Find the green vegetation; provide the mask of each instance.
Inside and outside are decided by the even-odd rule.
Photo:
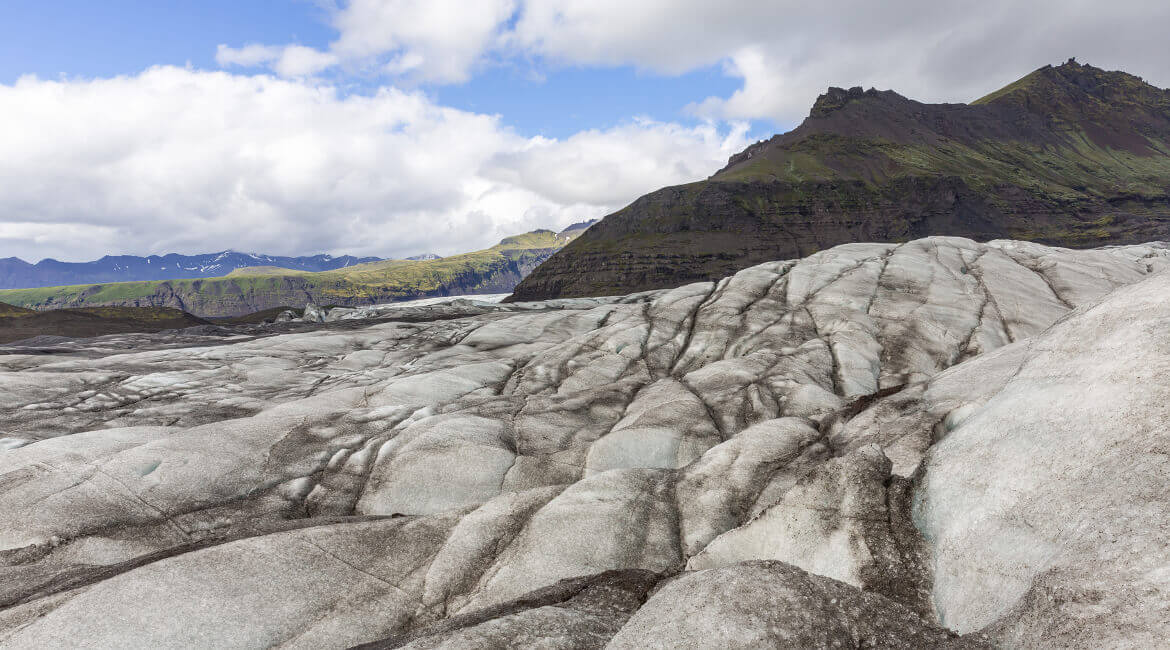
[[[991,194],[1004,185],[1022,188],[1043,198],[1065,200],[1126,194],[1165,197],[1170,178],[1170,94],[1126,73],[1109,72],[1071,62],[1043,68],[966,106],[946,107],[918,104],[892,94],[832,91],[818,101],[817,118],[722,170],[713,180],[736,182],[822,183],[832,181],[860,181],[875,188],[899,179],[955,176],[978,192]]]
[[[967,142],[948,140],[945,144],[914,142],[900,143],[877,137],[866,139],[819,135],[801,141],[796,148],[758,157],[717,175],[714,180],[729,182],[777,181],[796,185],[809,182],[860,181],[875,188],[901,178],[959,176],[973,189],[990,191],[1007,183],[1059,198],[1076,198],[1086,194],[1133,193],[1151,196],[1164,195],[1170,178],[1170,155],[1143,155],[1130,151],[1099,146],[1082,129],[1068,133],[1060,146],[1009,140],[983,139]],[[1148,140],[1150,149],[1164,148],[1167,144]],[[815,156],[800,149],[816,146],[821,153]]]
[[[1025,76],[1008,85],[971,102],[971,105],[987,105],[1018,92],[1030,92],[1034,91],[1035,86],[1042,82],[1042,78],[1041,71],[1039,70]]]

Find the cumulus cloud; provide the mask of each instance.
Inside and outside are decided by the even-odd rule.
[[[504,236],[538,227],[559,227],[584,218],[601,216],[662,185],[692,181],[709,175],[745,144],[743,130],[637,121],[560,140],[522,137],[502,124],[499,117],[440,107],[421,93],[385,88],[371,96],[347,95],[332,86],[306,81],[157,66],[137,75],[95,80],[43,80],[28,76],[0,89],[0,216],[0,257],[85,259],[104,253],[194,252],[226,247],[284,254],[325,252],[399,256],[431,250],[445,255],[489,245]]]
[[[578,133],[564,140],[534,138],[518,150],[498,154],[484,170],[488,177],[510,184],[528,188],[559,204],[578,205],[593,203],[604,205],[622,205],[648,189],[706,177],[726,162],[726,158],[746,146],[747,124],[738,124],[725,133],[710,124],[693,127],[643,120],[606,130],[591,130]]]
[[[410,76],[419,81],[459,82],[467,79],[473,66],[486,52],[494,48],[504,23],[515,11],[515,0],[477,0],[473,3],[462,0],[353,0],[335,15],[333,23],[340,33],[330,50],[342,59],[361,61],[390,56],[385,68],[393,74]]]
[[[485,57],[534,57],[550,65],[630,65],[663,74],[677,74],[709,65],[722,65],[728,75],[743,79],[741,88],[728,97],[696,98],[691,111],[714,119],[770,119],[789,126],[803,118],[815,97],[829,85],[891,88],[923,101],[970,101],[1042,65],[1075,56],[1101,66],[1144,74],[1160,85],[1170,85],[1170,73],[1165,69],[1165,27],[1170,21],[1170,4],[1160,0],[1059,0],[911,1],[838,0],[831,2],[728,0],[716,3],[705,0],[486,0],[472,4],[451,0],[353,0],[337,9],[332,20],[340,35],[329,51],[339,60],[382,60],[382,72],[433,82],[463,82]]]
[[[325,51],[298,45],[281,46],[252,44],[237,48],[222,44],[218,46],[216,59],[221,66],[268,67],[281,76],[298,77],[316,74],[328,68],[343,64],[359,69],[371,69],[416,82],[452,83],[466,81],[472,69],[484,55],[497,47],[505,23],[516,11],[516,0],[351,0],[343,6],[333,8],[330,19],[339,36]]]

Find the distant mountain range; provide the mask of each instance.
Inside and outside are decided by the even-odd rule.
[[[225,275],[236,269],[259,266],[269,266],[312,272],[327,271],[380,260],[376,257],[333,256],[325,255],[290,257],[252,254],[227,250],[222,252],[191,255],[170,254],[146,256],[106,256],[90,262],[64,262],[48,259],[32,264],[15,257],[0,259],[0,289],[40,287],[93,283],[215,277]]]
[[[748,147],[708,180],[657,190],[608,217],[552,257],[517,287],[513,300],[620,294],[730,276],[737,270],[765,261],[798,258],[846,242],[900,242],[930,235],[950,235],[982,240],[1009,238],[1074,248],[1170,239],[1170,93],[1125,72],[1106,71],[1071,60],[1059,66],[1046,66],[970,104],[923,104],[889,91],[831,88],[813,105],[809,117],[796,129]]]
[[[228,253],[212,256],[209,262],[219,265],[220,273],[217,277],[183,276],[159,280],[77,283],[71,285],[0,290],[0,301],[37,310],[110,306],[135,307],[174,307],[203,317],[230,317],[286,306],[300,307],[311,301],[321,305],[361,306],[415,298],[485,293],[506,293],[548,257],[587,230],[593,220],[572,225],[558,233],[546,229],[506,238],[489,249],[445,257],[429,254],[406,260],[379,260],[375,258],[281,258],[262,256],[246,256],[229,261]],[[292,261],[321,259],[321,263],[338,262],[334,267],[319,271],[282,265]],[[137,259],[163,260],[173,256]],[[201,268],[197,266],[183,270],[191,273]]]
[[[254,267],[274,267],[296,271],[319,272],[335,270],[371,262],[383,261],[388,258],[320,255],[291,257],[248,253],[226,250],[221,252],[190,255],[171,254],[145,256],[106,256],[90,262],[63,262],[52,259],[45,259],[33,264],[16,257],[0,258],[0,290],[100,283],[220,277],[238,269]],[[404,258],[409,261],[429,261],[443,259],[435,253],[425,253]],[[571,224],[562,233],[582,231],[597,220],[591,220]]]

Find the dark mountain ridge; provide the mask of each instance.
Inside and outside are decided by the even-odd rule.
[[[656,190],[601,221],[552,257],[516,287],[515,300],[625,293],[717,278],[762,261],[802,257],[831,246],[852,241],[903,241],[929,235],[954,235],[980,240],[1012,238],[1075,248],[1170,239],[1170,93],[1123,72],[1110,72],[1071,61],[1059,66],[1047,66],[971,104],[924,104],[889,91],[831,88],[817,99],[808,117],[798,128],[747,148],[706,181]]]

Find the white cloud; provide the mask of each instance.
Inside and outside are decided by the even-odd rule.
[[[237,49],[221,44],[217,47],[216,62],[223,67],[235,66],[248,67],[269,66],[280,76],[288,78],[310,77],[339,63],[340,59],[334,54],[299,45],[275,46],[252,44]]]
[[[694,127],[640,120],[604,131],[591,130],[578,133],[562,141],[534,138],[518,150],[498,153],[486,168],[486,175],[495,180],[527,188],[559,204],[592,204],[619,206],[653,188],[704,178],[726,163],[726,159],[746,146],[747,124],[736,124],[729,132],[722,132],[710,124]]]
[[[0,214],[0,256],[86,258],[112,253],[198,252],[229,247],[283,254],[327,252],[395,256],[427,251],[451,253],[489,245],[504,236],[538,227],[555,227],[613,211],[649,190],[706,177],[744,146],[743,131],[639,121],[558,140],[522,137],[501,124],[498,118],[438,106],[422,94],[386,88],[371,96],[345,95],[333,87],[313,82],[158,66],[137,75],[107,79],[50,81],[27,77],[0,89]]]
[[[525,0],[510,41],[514,45],[563,62],[608,65],[632,64],[660,72],[675,74],[720,61],[741,45],[768,39],[792,12],[797,3],[750,0],[725,0],[721,2],[697,0]]]
[[[233,48],[221,43],[217,48],[215,60],[219,65],[224,67],[236,65],[247,67],[253,67],[274,62],[279,58],[283,47],[258,44],[250,44],[240,48]]]
[[[284,48],[273,66],[275,71],[283,77],[302,77],[314,75],[325,69],[337,64],[339,60],[337,56],[331,53],[319,51],[308,47],[297,45],[291,45]]]
[[[465,81],[485,57],[534,58],[555,65],[631,65],[662,74],[674,74],[721,63],[729,75],[743,79],[741,88],[728,97],[697,98],[690,110],[715,120],[768,118],[790,126],[802,119],[816,96],[829,85],[889,88],[923,101],[968,101],[1011,81],[1034,68],[1073,56],[1098,65],[1152,76],[1153,82],[1170,86],[1170,72],[1165,71],[1165,26],[1170,23],[1170,4],[1160,0],[1116,0],[1107,4],[1089,0],[984,0],[889,1],[845,0],[818,2],[739,0],[498,0],[353,0],[334,10],[332,22],[340,34],[327,52],[319,52],[318,64],[376,62],[383,73],[416,81],[446,83]],[[221,51],[222,62],[268,64],[282,73],[279,56],[259,45]]]
[[[707,117],[726,119],[768,118],[790,126],[804,118],[816,96],[829,86],[875,86],[925,101],[970,101],[1041,66],[1074,56],[1099,66],[1144,74],[1160,85],[1170,85],[1170,73],[1165,66],[1165,30],[1170,21],[1170,4],[1160,0],[1119,0],[1105,4],[1089,0],[990,0],[974,3],[964,0],[909,1],[838,0],[834,2],[731,0],[715,3],[704,0],[526,0],[509,44],[563,62],[602,65],[631,64],[667,75],[708,65],[722,64],[729,75],[743,79],[741,88],[728,97],[697,98],[691,110]]]
[[[416,82],[454,83],[467,80],[472,69],[486,53],[496,47],[504,22],[515,12],[516,0],[352,0],[343,6],[332,9],[331,22],[338,32],[338,38],[324,51],[299,45],[277,46],[252,44],[237,49],[222,44],[218,47],[216,59],[221,66],[270,67],[279,75],[287,77],[309,76],[343,63],[358,69],[372,68]]]
[[[329,49],[341,59],[359,61],[390,56],[387,68],[392,74],[407,74],[416,80],[448,83],[466,81],[471,69],[487,51],[494,48],[503,24],[516,9],[513,0],[359,0],[353,0],[334,15],[333,22],[340,36]]]

